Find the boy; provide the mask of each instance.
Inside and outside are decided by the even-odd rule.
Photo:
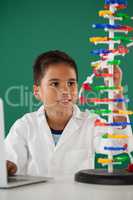
[[[5,141],[7,150],[7,168],[10,175],[15,173],[42,176],[53,176],[65,174],[72,174],[80,169],[93,168],[94,158],[95,151],[99,150],[101,145],[100,141],[99,133],[94,125],[95,121],[99,117],[89,112],[81,112],[75,104],[76,104],[78,93],[78,88],[77,84],[78,76],[77,67],[75,61],[69,56],[65,52],[57,51],[51,51],[41,54],[37,59],[33,67],[34,79],[34,96],[43,103],[39,110],[35,112],[26,114],[22,118],[18,119],[12,127]],[[121,72],[117,67],[114,74],[114,81],[115,85],[121,85]],[[125,117],[116,117],[113,121],[125,121]],[[122,107],[123,105],[119,103],[118,108]]]

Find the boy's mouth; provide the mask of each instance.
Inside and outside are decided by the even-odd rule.
[[[62,99],[58,100],[58,102],[63,104],[67,104],[73,101],[71,100],[73,99]]]

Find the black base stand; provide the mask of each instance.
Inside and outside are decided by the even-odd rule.
[[[102,169],[98,170],[100,169],[95,170],[92,169],[88,170],[82,170],[76,173],[75,176],[75,181],[85,183],[95,184],[110,185],[133,185],[133,173],[129,173],[126,169],[124,170],[114,170],[114,172],[112,173],[108,173],[107,170]]]

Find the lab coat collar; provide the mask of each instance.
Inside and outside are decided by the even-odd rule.
[[[56,151],[58,149],[62,146],[62,144],[66,143],[66,142],[71,137],[69,136],[71,136],[76,133],[76,131],[80,126],[81,123],[80,122],[82,121],[83,117],[81,113],[82,113],[78,107],[79,106],[74,105],[73,107],[74,111],[73,109],[73,114],[71,118],[63,131],[63,132],[56,146],[55,146],[51,132],[49,126],[48,126],[46,118],[44,112],[44,106],[42,106],[38,109],[37,114],[39,118],[40,126],[40,127],[43,131],[44,128],[46,134],[45,135],[50,146],[49,146],[52,151]],[[40,123],[43,121],[44,119],[44,123]]]
[[[76,104],[74,104],[73,107],[73,117],[72,115],[73,118],[82,119],[82,115],[80,110]],[[40,115],[40,117],[44,115],[44,106],[42,105],[37,111],[38,118]]]

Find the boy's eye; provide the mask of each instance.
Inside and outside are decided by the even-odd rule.
[[[57,87],[59,84],[59,82],[52,82],[50,85],[54,87]]]
[[[66,84],[68,84],[68,86],[73,86],[77,83],[74,81],[70,81]]]

